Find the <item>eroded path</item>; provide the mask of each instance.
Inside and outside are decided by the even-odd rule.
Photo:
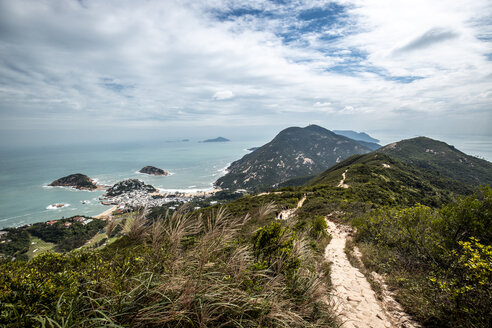
[[[325,258],[332,263],[331,270],[331,277],[334,293],[333,298],[336,312],[343,323],[342,327],[347,328],[353,327],[360,328],[371,327],[375,328],[386,327],[419,327],[419,325],[412,321],[410,317],[406,315],[401,307],[386,291],[385,285],[383,288],[383,302],[378,301],[374,292],[363,274],[356,268],[351,265],[345,253],[345,246],[347,237],[351,231],[350,227],[337,224],[327,219],[328,231],[332,235],[332,240],[325,250]]]
[[[283,210],[276,216],[276,219],[286,220],[290,218],[296,211],[298,209],[302,207],[307,198],[306,196],[302,196],[304,197],[300,199],[297,204],[297,207],[295,208]]]
[[[350,186],[346,184],[345,185],[346,174],[348,170],[347,168],[342,174],[342,178],[338,185],[336,186],[339,187],[343,188],[347,188]]]
[[[332,237],[330,244],[325,248],[325,257],[332,263],[331,270],[331,276],[334,292],[335,310],[343,323],[343,327],[372,327],[376,328],[393,327],[393,325],[376,298],[375,293],[361,272],[350,264],[344,251],[349,227],[338,225],[327,219],[328,229]]]

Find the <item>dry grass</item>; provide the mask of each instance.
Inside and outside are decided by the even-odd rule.
[[[110,219],[107,224],[105,230],[106,230],[106,234],[108,239],[111,238],[112,235],[116,228],[119,224],[120,222],[114,219]]]
[[[262,221],[265,217],[274,212],[277,208],[277,207],[274,202],[270,202],[270,203],[265,204],[258,208],[258,214],[257,216],[259,221]]]
[[[276,207],[270,203],[259,210],[257,217],[245,216],[233,217],[222,208],[203,216],[187,212],[185,207],[150,222],[141,214],[126,220],[123,230],[126,234],[118,247],[111,245],[104,251],[109,252],[105,263],[110,270],[116,270],[101,275],[101,282],[88,284],[84,299],[76,305],[71,305],[74,326],[96,327],[100,326],[159,327],[335,327],[335,320],[326,301],[327,290],[323,280],[324,273],[315,269],[320,265],[317,256],[308,245],[308,241],[301,237],[295,238],[291,251],[274,260],[269,266],[254,256],[251,236],[245,239],[243,227],[254,224],[258,217],[266,218]],[[37,316],[54,327],[61,323],[57,317]],[[297,261],[301,264],[294,270],[286,270],[284,266]],[[254,230],[253,226],[245,230]]]
[[[143,240],[146,236],[147,228],[147,221],[145,216],[142,212],[142,214],[137,214],[133,216],[126,219],[123,229],[123,233],[127,236],[132,240],[139,241]]]

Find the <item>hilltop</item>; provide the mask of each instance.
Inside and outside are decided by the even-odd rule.
[[[328,130],[316,125],[311,125],[303,128],[297,127],[291,127],[283,130],[270,142],[248,154],[239,160],[234,162],[229,166],[227,174],[216,181],[215,185],[222,188],[237,189],[243,188],[259,190],[274,187],[283,182],[292,178],[313,175],[321,172],[331,166],[354,154],[364,154],[372,150],[346,137],[340,136]]]
[[[355,155],[323,172],[309,181],[306,186],[316,186],[325,185],[333,187],[342,187],[347,188],[349,193],[356,194],[360,200],[381,204],[395,205],[399,204],[412,205],[419,203],[435,206],[451,201],[455,195],[466,195],[472,193],[475,188],[462,182],[443,176],[438,175],[401,162],[383,153],[375,152],[363,155]]]
[[[485,160],[470,156],[443,142],[424,137],[417,137],[390,144],[378,150],[378,152],[384,153],[403,162],[422,169],[428,172],[457,180],[470,185],[492,185],[492,163]]]

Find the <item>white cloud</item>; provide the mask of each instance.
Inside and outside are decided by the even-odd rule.
[[[217,100],[224,100],[233,98],[234,96],[233,92],[229,90],[220,90],[222,91],[217,91],[213,96],[214,99]]]
[[[315,103],[314,106],[315,107],[330,107],[331,105],[331,103],[329,102],[319,102],[319,101]]]
[[[124,126],[152,124],[175,125],[184,124],[241,125],[245,116],[263,124],[299,125],[318,119],[358,130],[384,128],[391,122],[407,129],[420,129],[418,122],[411,125],[402,123],[410,111],[422,120],[434,119],[454,127],[464,115],[472,116],[477,112],[477,120],[490,122],[492,66],[486,55],[492,54],[490,21],[491,1],[389,1],[337,1],[348,8],[344,20],[324,30],[312,30],[286,43],[282,36],[305,27],[307,22],[298,22],[298,13],[307,8],[325,5],[326,1],[289,2],[287,9],[273,2],[257,0],[248,2],[250,8],[272,11],[275,15],[251,15],[223,20],[217,19],[212,12],[244,7],[244,1],[219,0],[199,1],[84,1],[84,7],[75,1],[0,1],[0,129],[9,129],[14,121],[20,123],[43,118],[48,129],[59,126],[59,119],[82,125],[98,121]]]

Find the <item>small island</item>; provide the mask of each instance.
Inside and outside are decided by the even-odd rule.
[[[49,184],[49,186],[54,186],[71,187],[80,190],[97,190],[104,189],[104,186],[98,186],[92,179],[87,176],[83,174],[78,173],[76,174],[72,174],[58,179]]]
[[[230,140],[226,138],[222,137],[218,137],[214,139],[207,139],[201,142],[205,143],[220,142],[229,142]]]
[[[129,179],[117,183],[107,190],[106,196],[111,197],[117,196],[135,191],[141,191],[147,193],[152,193],[158,190],[151,185],[148,185],[141,181],[137,179]]]
[[[152,166],[145,166],[145,167],[139,170],[139,173],[149,174],[150,175],[163,176],[167,176],[169,173],[166,171],[156,167]]]

